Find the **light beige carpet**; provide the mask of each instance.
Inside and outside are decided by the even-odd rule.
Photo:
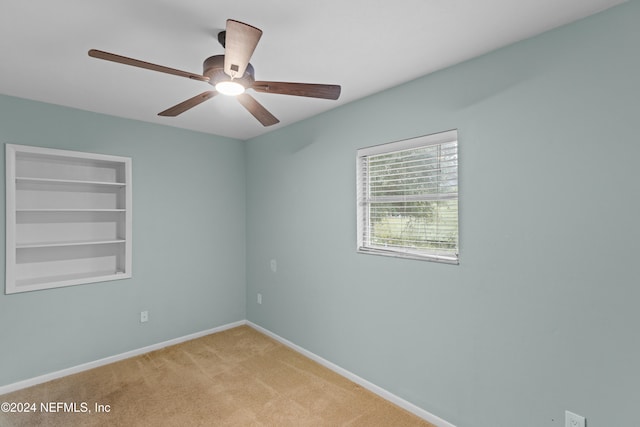
[[[291,426],[434,426],[381,398],[248,326],[242,326],[163,349],[1,396],[0,402],[13,402],[16,406],[28,404],[34,413],[0,413],[0,426],[52,426]]]

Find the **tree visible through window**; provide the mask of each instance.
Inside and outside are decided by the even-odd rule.
[[[358,228],[358,251],[363,252],[423,259],[454,263],[458,263],[458,169],[457,132],[455,130],[357,150]]]

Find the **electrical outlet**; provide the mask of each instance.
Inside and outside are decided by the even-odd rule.
[[[257,302],[258,304],[262,304],[262,295],[263,294],[259,293],[257,295]]]
[[[275,259],[271,259],[270,262],[270,267],[273,273],[274,271],[274,274],[277,270],[277,261]]]
[[[148,321],[149,319],[149,314],[147,310],[140,312],[140,322],[143,323]]]
[[[585,418],[579,415],[573,413],[569,411],[565,411],[565,427],[586,427],[586,422]]]

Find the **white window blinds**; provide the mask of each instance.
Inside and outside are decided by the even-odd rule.
[[[454,263],[458,263],[458,153],[457,130],[445,132],[357,150],[357,171],[358,251],[362,252]]]

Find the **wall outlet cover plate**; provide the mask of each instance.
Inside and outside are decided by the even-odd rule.
[[[565,427],[586,427],[586,422],[585,418],[569,411],[565,411]]]

